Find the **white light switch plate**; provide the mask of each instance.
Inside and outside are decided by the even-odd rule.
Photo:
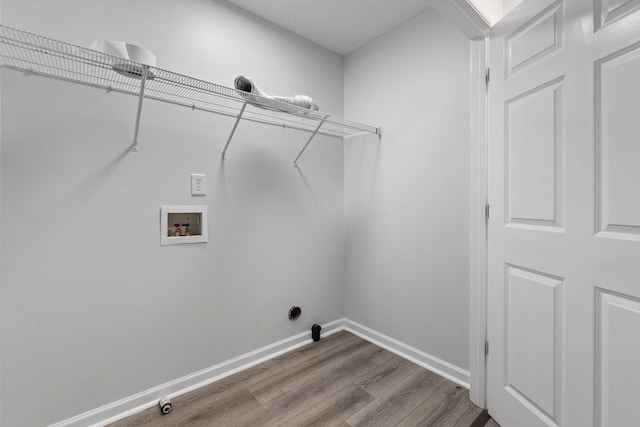
[[[206,174],[191,174],[191,196],[204,196],[206,193]]]

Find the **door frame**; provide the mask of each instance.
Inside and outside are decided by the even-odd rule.
[[[470,115],[468,119],[470,124],[469,146],[470,154],[470,197],[469,286],[470,295],[469,306],[469,380],[471,401],[482,408],[486,408],[486,364],[485,345],[487,334],[487,222],[486,216],[488,196],[488,86],[487,82],[488,36],[491,25],[497,21],[499,17],[496,11],[492,10],[485,0],[432,0],[432,7],[455,26],[463,34],[470,40],[470,79],[469,86],[471,98]]]
[[[469,314],[470,328],[470,398],[473,403],[486,409],[486,368],[487,334],[487,280],[488,254],[487,250],[488,216],[488,110],[488,39],[471,42],[471,92],[470,179],[470,310]]]
[[[469,376],[471,401],[482,408],[486,408],[486,364],[485,345],[487,333],[487,223],[486,219],[488,187],[488,159],[487,155],[488,133],[488,94],[487,73],[489,20],[495,21],[498,16],[491,15],[492,11],[485,7],[481,10],[470,0],[434,0],[432,4],[435,10],[446,18],[470,40],[470,86],[471,104],[469,120],[470,124],[469,146],[470,154],[470,224],[469,305]]]

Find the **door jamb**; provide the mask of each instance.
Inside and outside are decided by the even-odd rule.
[[[485,346],[487,335],[487,222],[486,218],[488,195],[488,103],[488,88],[486,81],[488,58],[488,36],[491,25],[498,18],[483,0],[432,0],[432,7],[470,40],[470,77],[469,88],[471,97],[469,146],[470,152],[470,214],[469,305],[469,369],[470,397],[471,401],[482,408],[486,408],[486,363]]]
[[[486,357],[487,327],[487,258],[488,192],[488,96],[487,59],[488,39],[470,41],[471,88],[470,145],[470,214],[470,318],[470,400],[481,408],[486,408]]]

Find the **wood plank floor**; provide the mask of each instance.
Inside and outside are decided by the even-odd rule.
[[[442,377],[347,332],[341,332],[256,366],[174,399],[171,413],[164,415],[155,407],[110,425],[114,427],[152,426],[157,427],[240,426],[255,427],[284,426],[331,426],[344,427],[367,426],[411,426],[468,427],[482,410],[470,402],[467,390]]]

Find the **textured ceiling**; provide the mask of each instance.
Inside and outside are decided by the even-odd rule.
[[[347,55],[370,41],[391,30],[427,9],[432,0],[225,0],[226,2],[236,6],[342,55]]]

